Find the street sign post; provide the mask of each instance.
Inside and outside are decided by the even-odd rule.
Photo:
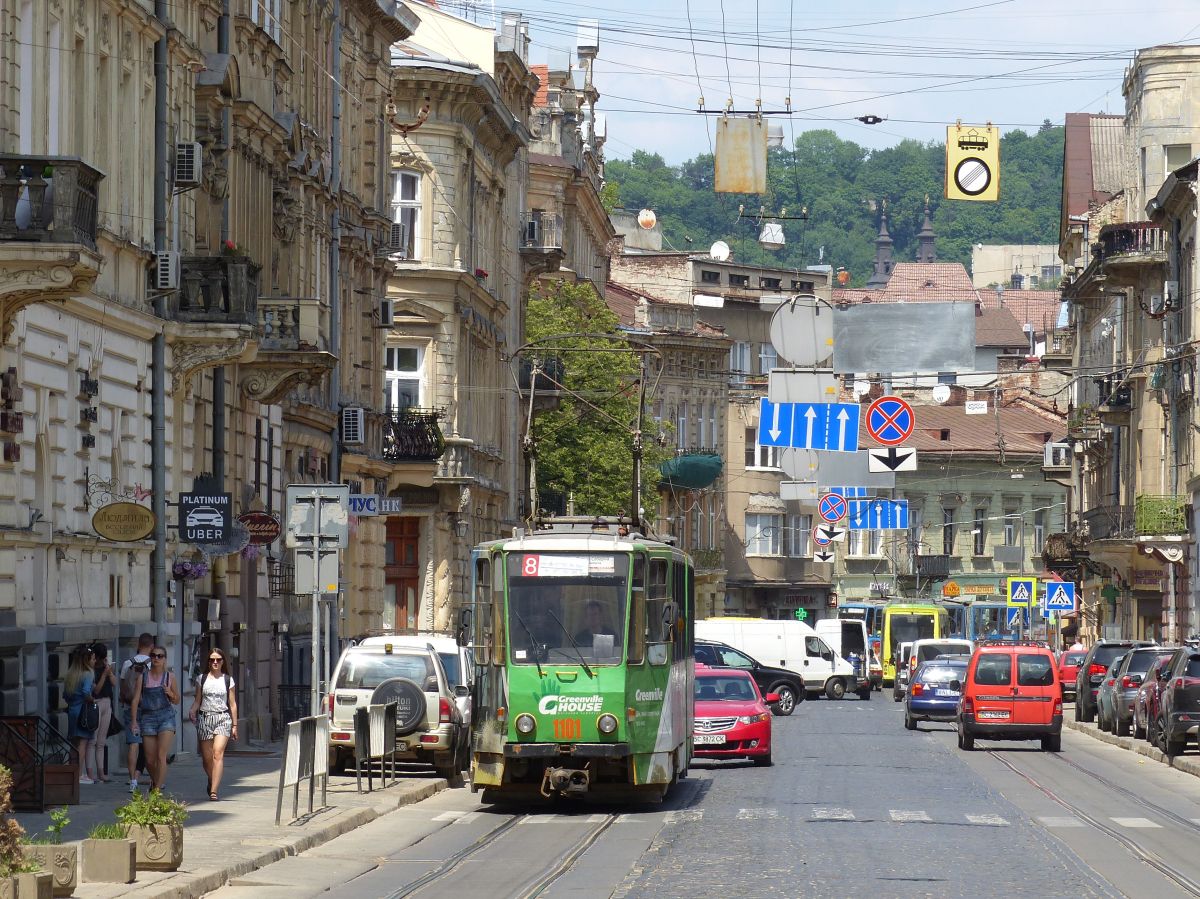
[[[194,491],[179,494],[179,513],[178,528],[180,541],[200,546],[225,543],[228,539],[230,525],[232,518],[232,500],[231,493]]]
[[[1007,578],[1007,606],[1014,606],[1027,607],[1036,600],[1038,591],[1037,586],[1038,582],[1036,577],[1030,576],[1016,576]]]
[[[817,527],[815,532],[818,537],[824,540],[826,544],[834,542],[842,542],[846,539],[847,529],[830,524],[822,524]]]
[[[1049,612],[1060,612],[1072,613],[1076,611],[1076,603],[1075,584],[1071,582],[1051,582],[1047,584],[1046,593],[1045,609]]]
[[[852,453],[857,452],[860,406],[852,403],[773,403],[763,397],[760,406],[758,440],[761,445]]]
[[[893,446],[886,449],[868,449],[869,465],[869,470],[873,472],[894,471],[917,471],[917,453],[915,449]]]
[[[795,480],[817,480],[820,485],[855,485],[872,489],[872,494],[879,491],[894,489],[896,477],[894,472],[869,472],[868,467],[868,453],[864,451],[853,453],[831,452],[792,448],[779,448],[779,467]]]
[[[829,563],[833,561],[835,557],[835,553],[829,550],[819,548],[813,552],[813,557],[816,562]]]
[[[328,615],[322,617],[322,594],[337,594],[339,586],[338,568],[340,550],[348,545],[349,530],[350,490],[349,485],[326,484],[322,485],[287,485],[285,512],[286,532],[285,545],[295,550],[296,593],[311,592],[312,609],[311,715],[318,716],[321,711],[321,667],[324,660],[327,677],[332,669],[330,620]]]
[[[795,501],[809,503],[816,502],[819,496],[816,481],[780,481],[780,498],[785,501]]]
[[[911,437],[915,424],[915,414],[911,406],[901,398],[893,396],[884,396],[872,402],[867,411],[866,420],[867,429],[870,436],[879,443],[885,446],[898,446]]]
[[[845,498],[831,493],[823,494],[818,503],[818,511],[821,518],[826,522],[835,523],[846,516],[848,507]]]
[[[907,500],[857,499],[850,500],[847,527],[851,530],[907,530],[909,526],[909,505]]]

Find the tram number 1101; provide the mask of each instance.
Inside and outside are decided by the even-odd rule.
[[[582,732],[581,719],[556,719],[553,721],[554,735],[556,739],[572,740],[580,737]]]

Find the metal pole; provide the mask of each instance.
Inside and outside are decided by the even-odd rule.
[[[1168,617],[1168,643],[1175,643],[1178,639],[1178,626],[1177,617],[1178,613],[1176,591],[1176,576],[1175,571],[1176,563],[1168,561],[1168,600],[1169,604]]]
[[[639,387],[637,419],[632,441],[633,471],[631,520],[635,527],[641,527],[641,500],[643,444],[642,428],[645,409],[646,379],[646,364],[644,355],[639,354]]]
[[[151,421],[151,456],[152,508],[155,518],[154,540],[150,576],[151,601],[154,621],[163,622],[166,618],[166,532],[165,375],[165,333],[160,326],[152,340]],[[167,249],[167,185],[168,167],[167,144],[169,17],[167,0],[155,0],[155,17],[164,28],[163,36],[155,43],[154,52],[155,85],[154,138],[153,223],[155,250]],[[154,296],[154,312],[159,319],[165,321],[167,314],[166,295],[159,293]]]
[[[320,670],[321,658],[320,647],[321,643],[320,624],[320,540],[319,536],[315,538],[312,551],[313,567],[312,620],[311,630],[312,634],[311,661],[311,713],[314,717],[320,714]],[[319,522],[320,506],[320,498],[316,504]]]

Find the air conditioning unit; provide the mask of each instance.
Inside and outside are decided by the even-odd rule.
[[[382,299],[379,303],[379,327],[392,327],[394,323],[394,305],[392,300],[388,299]]]
[[[180,254],[176,251],[164,250],[155,252],[153,279],[154,290],[173,290],[178,289],[180,280]]]
[[[341,443],[346,444],[363,444],[365,439],[365,409],[361,407],[348,407],[341,410]]]
[[[197,142],[176,144],[175,171],[174,182],[176,186],[195,186],[200,184],[202,179],[203,158],[202,145]]]
[[[1164,294],[1165,300],[1168,306],[1172,306],[1179,301],[1179,280],[1166,280],[1164,283]]]
[[[393,222],[391,226],[389,237],[389,245],[390,255],[402,259],[408,259],[407,249],[409,240],[408,227],[407,223],[401,222]]]

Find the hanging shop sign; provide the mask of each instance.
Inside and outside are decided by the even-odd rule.
[[[92,519],[93,530],[104,539],[116,542],[131,542],[144,539],[153,533],[156,523],[156,518],[152,510],[136,503],[128,502],[117,502],[106,505],[97,510]]]

